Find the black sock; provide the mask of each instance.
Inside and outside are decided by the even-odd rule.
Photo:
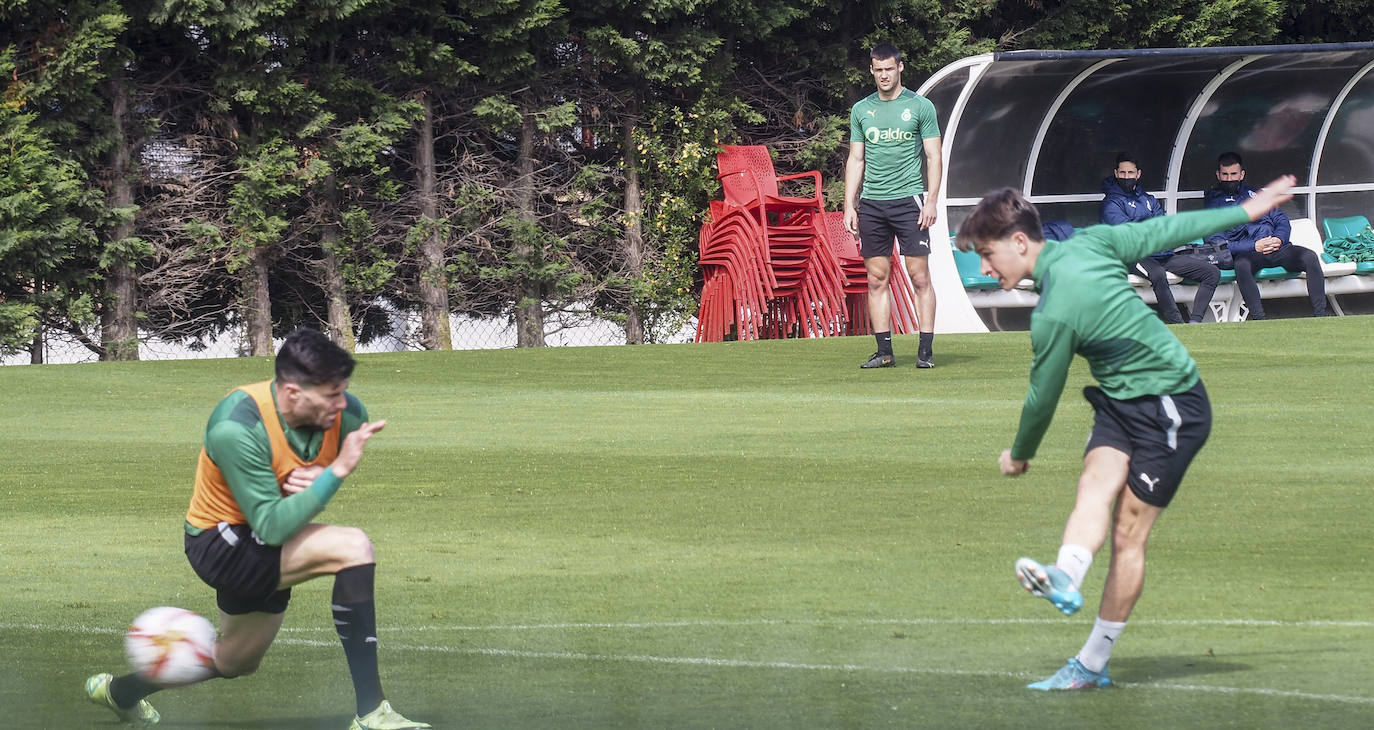
[[[332,609],[336,630],[341,640],[355,689],[357,715],[361,717],[376,708],[384,698],[380,682],[377,653],[376,624],[374,596],[375,563],[344,569],[336,574],[333,592]]]
[[[918,352],[920,355],[927,356],[933,353],[933,341],[934,333],[922,332],[919,335],[919,343]]]
[[[131,708],[141,700],[164,688],[147,681],[135,673],[130,673],[113,679],[110,683],[108,690],[111,698],[117,706],[127,709]]]
[[[877,350],[879,355],[892,355],[892,338],[890,331],[880,332],[873,333],[877,342]]]

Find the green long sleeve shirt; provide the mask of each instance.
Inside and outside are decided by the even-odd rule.
[[[1249,220],[1242,208],[1230,207],[1158,217],[1136,223],[1091,226],[1063,242],[1047,241],[1039,255],[1032,276],[1041,299],[1031,314],[1032,361],[1029,385],[1011,455],[1016,460],[1032,459],[1051,421],[1066,381],[1069,366],[1075,352],[1088,361],[1092,375],[1106,395],[1121,400],[1148,395],[1176,394],[1192,387],[1200,380],[1196,364],[1182,344],[1143,301],[1127,280],[1127,266],[1155,252],[1170,249]]]
[[[308,489],[284,497],[272,467],[271,443],[257,405],[251,395],[237,389],[224,398],[213,411],[205,428],[204,445],[208,456],[220,470],[228,484],[234,498],[252,530],[267,544],[281,545],[322,511],[342,482],[327,468]],[[283,431],[290,448],[303,459],[311,460],[320,453],[324,431],[316,428],[292,428],[282,420]],[[367,412],[360,400],[346,392],[347,405],[341,415],[339,441],[367,421]],[[187,534],[198,534],[201,530],[186,524]]]

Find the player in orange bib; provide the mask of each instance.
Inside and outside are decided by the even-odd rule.
[[[382,691],[378,668],[374,590],[375,559],[371,542],[361,529],[312,522],[360,462],[367,441],[385,426],[385,421],[369,422],[363,403],[347,391],[355,360],[316,329],[301,328],[287,337],[275,361],[275,380],[239,387],[221,400],[208,421],[185,525],[186,556],[201,579],[216,590],[221,622],[215,657],[216,677],[230,678],[254,673],[280,629],[293,586],[321,576],[335,576],[331,606],[356,693],[356,715],[349,730],[395,730],[431,728],[428,724],[410,721],[391,708]],[[105,672],[87,679],[88,698],[113,710],[124,721],[143,726],[157,724],[159,715],[145,698],[161,688],[132,673],[116,678]]]

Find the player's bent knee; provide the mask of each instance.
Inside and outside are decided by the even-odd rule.
[[[1153,521],[1138,512],[1124,511],[1119,514],[1113,530],[1112,542],[1114,552],[1123,555],[1145,552]]]
[[[217,666],[217,677],[221,679],[233,679],[254,674],[257,668],[256,666],[250,669],[233,669]]]
[[[341,528],[336,536],[335,549],[336,557],[348,567],[375,562],[375,555],[373,545],[364,531],[358,528]]]
[[[250,675],[255,673],[261,665],[262,657],[231,659],[226,660],[217,656],[215,660],[215,667],[220,678],[229,679]]]
[[[1118,553],[1143,552],[1149,536],[1149,529],[1139,529],[1137,525],[1129,525],[1118,522],[1113,530],[1112,543],[1114,551]]]

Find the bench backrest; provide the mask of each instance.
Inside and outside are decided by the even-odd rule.
[[[1355,215],[1345,217],[1327,218],[1322,221],[1326,240],[1357,235],[1371,224],[1365,215]]]
[[[1290,242],[1296,245],[1302,246],[1311,250],[1318,254],[1323,252],[1324,239],[1320,234],[1314,221],[1308,218],[1299,218],[1290,220],[1291,226]]]

